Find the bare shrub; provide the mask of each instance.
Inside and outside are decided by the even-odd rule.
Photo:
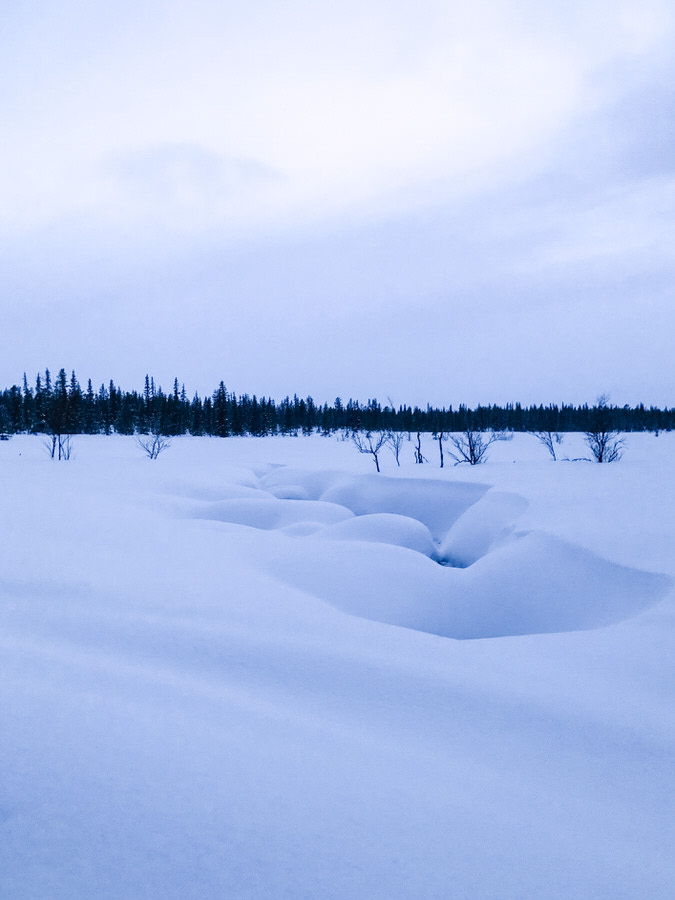
[[[43,440],[43,445],[46,450],[49,454],[52,459],[54,459],[56,454],[57,441],[57,437],[55,434],[51,434],[48,439]]]
[[[623,454],[624,441],[620,436],[620,432],[615,431],[585,432],[585,440],[591,451],[594,460],[599,463],[608,463],[620,460]]]
[[[396,431],[390,431],[386,433],[385,443],[389,447],[395,458],[397,466],[400,466],[400,454],[405,438],[404,433]]]
[[[611,428],[611,412],[606,395],[600,395],[593,413],[591,429],[585,433],[585,440],[594,460],[599,463],[610,463],[620,460],[623,454],[624,441],[619,431]]]
[[[73,449],[72,436],[54,433],[51,433],[47,439],[42,443],[51,458],[66,461],[72,458]]]
[[[360,453],[369,454],[372,456],[375,463],[377,472],[380,473],[379,454],[382,449],[387,443],[389,432],[383,431],[373,433],[369,431],[364,433],[358,432],[351,432],[350,439]]]
[[[146,436],[141,436],[137,437],[137,443],[143,450],[150,459],[156,459],[163,451],[171,446],[170,439],[156,432],[153,432]]]
[[[540,432],[530,432],[537,440],[545,446],[554,461],[557,461],[556,446],[561,446],[564,439],[563,435],[557,432],[545,431]]]
[[[70,460],[72,456],[73,447],[71,435],[58,435],[58,456],[59,460]]]
[[[455,465],[466,463],[470,465],[476,465],[486,462],[488,449],[494,443],[509,440],[513,437],[505,432],[490,431],[486,433],[484,432],[467,430],[459,434],[451,434],[447,437],[456,450],[448,450],[449,455],[455,460]]]

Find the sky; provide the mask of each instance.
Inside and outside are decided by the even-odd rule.
[[[7,386],[46,368],[75,370],[80,379],[141,389],[146,371],[168,389],[176,376],[189,393],[209,394],[222,379],[230,390],[280,398],[297,393],[324,402],[339,396],[417,404],[591,402],[604,393],[614,402],[675,406],[675,249],[675,10],[666,0],[470,0],[368,0],[265,2],[122,0],[109,6],[77,0],[6,0],[0,37],[0,335],[0,385]]]

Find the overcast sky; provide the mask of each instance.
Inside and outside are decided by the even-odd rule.
[[[177,375],[189,392],[210,393],[222,378],[231,390],[282,397],[293,391],[316,399],[390,397],[397,403],[590,402],[604,392],[616,403],[675,404],[675,9],[667,0],[360,0],[264,2],[137,0],[104,4],[81,0],[5,0],[0,31],[0,285],[1,323],[0,386],[47,368],[75,369],[79,377],[140,389],[147,371],[168,389]]]

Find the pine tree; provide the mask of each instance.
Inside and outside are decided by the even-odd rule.
[[[88,379],[87,388],[84,400],[83,427],[83,431],[87,434],[93,434],[97,433],[99,429],[99,425],[97,421],[96,410],[96,400],[91,379]]]
[[[36,430],[36,412],[35,401],[32,390],[28,384],[26,373],[23,374],[23,402],[22,429],[26,432],[32,432]]]
[[[70,434],[81,433],[84,421],[82,392],[74,371],[72,371],[68,392],[66,422],[66,433]]]

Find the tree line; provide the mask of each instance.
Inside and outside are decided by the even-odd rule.
[[[25,374],[22,385],[15,385],[0,392],[0,434],[35,433],[54,435],[94,434],[160,434],[170,436],[186,434],[215,436],[284,434],[345,431],[356,432],[422,432],[439,433],[472,431],[525,432],[588,432],[596,429],[599,415],[607,429],[620,432],[672,430],[675,426],[675,408],[615,406],[604,403],[594,406],[513,404],[447,408],[382,405],[373,398],[364,403],[351,399],[318,404],[310,397],[287,396],[281,401],[228,391],[222,380],[211,396],[189,398],[176,377],[171,391],[166,392],[146,375],[143,391],[125,391],[111,381],[94,389],[90,378],[83,388],[73,371],[69,377],[63,367],[53,379],[48,369],[30,386]]]

